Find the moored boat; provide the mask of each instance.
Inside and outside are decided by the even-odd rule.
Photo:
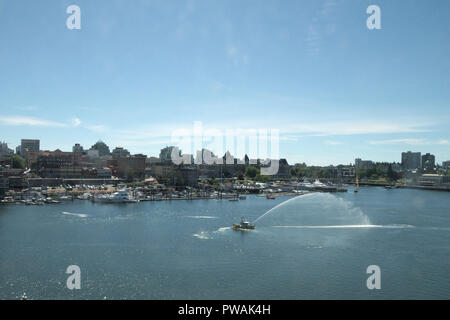
[[[135,199],[128,193],[128,192],[125,187],[124,189],[120,190],[117,191],[110,195],[100,195],[96,197],[93,198],[94,202],[109,203],[134,203],[139,201]]]

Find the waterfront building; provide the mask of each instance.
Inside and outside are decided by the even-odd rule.
[[[450,177],[437,174],[422,174],[419,178],[419,184],[423,186],[439,186],[447,184],[447,186],[450,182]]]
[[[198,184],[198,167],[196,166],[181,166],[180,165],[179,170],[181,174],[181,180],[179,184],[187,186],[196,187]]]
[[[94,144],[91,148],[91,150],[98,150],[99,154],[100,157],[108,155],[110,155],[110,150],[109,148],[103,141],[99,140],[98,142]]]
[[[112,170],[110,168],[106,167],[102,168],[97,168],[96,170],[97,174],[97,178],[111,179],[112,175]]]
[[[82,169],[80,165],[81,161],[81,153],[73,152],[63,152],[58,149],[52,152],[48,151],[44,151],[40,152],[37,159],[36,170],[39,175],[43,178],[77,178],[81,177],[82,173]]]
[[[158,181],[160,183],[168,185],[172,185],[175,178],[175,166],[167,164],[168,163],[153,163],[148,169],[148,176],[151,175],[155,177]]]
[[[0,165],[0,197],[3,197],[7,190],[9,186],[9,183],[8,178],[4,177],[3,174],[3,169]]]
[[[146,165],[146,156],[141,154],[137,154],[129,157],[123,158],[117,158],[117,164],[118,176],[121,178],[126,178],[132,180],[136,179],[141,180],[145,179]]]
[[[402,159],[401,164],[402,162],[402,168],[405,170],[414,170],[422,168],[421,163],[421,153],[419,152],[413,152],[409,151],[407,152],[403,152],[402,155]]]

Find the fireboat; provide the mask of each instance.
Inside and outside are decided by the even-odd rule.
[[[255,229],[255,226],[247,221],[245,221],[242,217],[241,220],[240,224],[234,224],[232,225],[232,229],[237,230],[251,230]]]

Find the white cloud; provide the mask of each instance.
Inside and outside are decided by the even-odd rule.
[[[88,125],[90,126],[86,126],[84,127],[91,131],[96,132],[103,132],[107,131],[107,127],[103,125]]]
[[[0,117],[0,122],[6,125],[17,126],[33,126],[54,127],[63,127],[67,126],[66,124],[47,120],[21,116],[9,116],[5,117]]]
[[[75,127],[79,126],[81,124],[81,120],[78,118],[73,118],[72,121],[72,125]]]
[[[227,53],[229,57],[234,57],[238,54],[238,50],[237,48],[233,46],[229,46],[227,50]]]
[[[213,81],[210,87],[211,91],[215,92],[216,93],[221,91],[226,88],[225,87],[225,86],[222,82],[218,81]]]
[[[340,122],[318,123],[291,125],[283,125],[283,132],[292,133],[302,133],[307,134],[310,136],[322,136],[345,135],[379,134],[406,133],[426,132],[426,125],[422,124],[403,124],[372,121],[368,122]]]
[[[375,145],[397,144],[405,144],[413,146],[430,145],[434,145],[438,144],[439,145],[443,145],[450,144],[449,140],[443,140],[435,141],[423,139],[410,139],[404,138],[406,139],[397,139],[383,140],[371,141],[368,143]]]
[[[249,57],[247,54],[243,53],[241,53],[239,49],[233,45],[229,45],[226,51],[227,56],[232,60],[235,65],[239,65],[241,63],[247,65],[249,62]]]
[[[332,0],[328,0],[323,2],[320,10],[313,18],[311,22],[308,26],[307,35],[305,39],[307,52],[312,56],[316,55],[320,50],[322,36],[325,32],[325,36],[334,34],[336,30],[336,24],[332,22],[333,20],[333,14],[337,6],[336,1]]]
[[[377,145],[396,144],[405,144],[414,146],[417,145],[421,145],[425,144],[425,140],[423,139],[392,139],[388,140],[384,140],[370,141],[369,143],[373,145]]]
[[[15,109],[25,111],[34,111],[38,109],[38,107],[34,105],[29,105],[31,106],[20,106],[13,108]]]
[[[342,143],[342,142],[330,140],[325,140],[324,143],[328,145],[341,145]]]

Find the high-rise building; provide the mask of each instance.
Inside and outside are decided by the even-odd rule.
[[[433,169],[435,166],[435,156],[429,153],[425,153],[427,154],[422,155],[422,168],[427,169]]]
[[[413,152],[409,151],[407,152],[403,152],[402,155],[402,168],[405,170],[413,170],[422,168],[421,163],[421,153],[419,152]]]
[[[91,149],[100,151],[99,152],[99,155],[100,157],[111,154],[110,153],[110,149],[109,148],[103,141],[99,140],[98,142],[91,147]]]
[[[123,158],[128,157],[130,156],[130,152],[122,147],[116,147],[112,152],[112,158],[115,159]]]
[[[80,153],[84,152],[84,151],[83,147],[79,144],[78,143],[74,145],[72,149],[73,152],[77,152]]]
[[[117,159],[118,167],[118,173],[119,177],[133,180],[134,179],[138,179],[140,180],[145,178],[146,159],[145,155],[138,154],[130,157],[125,157]]]
[[[450,169],[450,160],[448,161],[443,161],[442,163],[442,167],[445,169]]]
[[[20,147],[19,152],[20,155],[25,158],[28,151],[34,151],[38,152],[40,149],[40,140],[30,139],[23,139],[22,138]]]
[[[175,147],[173,146],[168,147],[170,146],[161,149],[159,157],[162,163],[163,162],[172,162],[172,151],[173,151]],[[179,152],[179,156],[181,156],[181,149]]]
[[[355,161],[355,168],[356,170],[363,169],[368,169],[372,167],[373,166],[373,162],[370,160],[361,160],[360,158],[356,158]]]
[[[0,142],[0,156],[12,155],[11,154],[13,153],[13,150],[8,148],[8,146],[6,142]]]

